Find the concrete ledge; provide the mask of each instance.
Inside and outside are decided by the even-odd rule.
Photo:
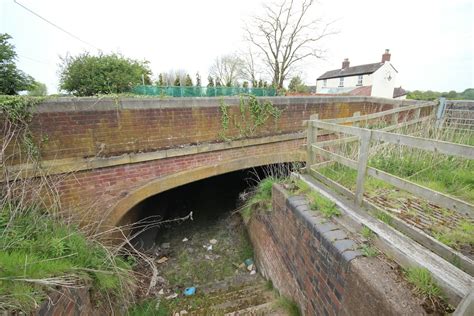
[[[95,111],[100,111],[121,110],[175,108],[212,107],[218,107],[222,100],[231,105],[238,105],[240,101],[240,97],[210,98],[205,97],[195,98],[171,98],[147,97],[127,98],[99,97],[60,97],[47,100],[35,107],[34,111],[39,113],[56,112]],[[371,103],[396,105],[406,105],[419,103],[421,101],[409,100],[400,100],[360,96],[293,96],[289,97],[260,97],[257,99],[270,101],[275,105],[290,106],[294,104],[310,104],[314,105],[332,103],[359,103],[364,102]]]

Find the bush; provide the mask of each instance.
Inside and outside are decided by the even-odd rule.
[[[65,90],[78,96],[90,96],[99,94],[122,93],[130,91],[135,86],[143,83],[147,84],[151,84],[151,72],[147,61],[142,62],[124,57],[116,54],[105,55],[100,53],[98,56],[93,56],[88,53],[84,53],[74,57],[66,57],[62,61],[60,76],[60,88]]]

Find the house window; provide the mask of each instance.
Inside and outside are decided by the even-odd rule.
[[[340,78],[339,87],[344,87],[344,77],[342,77]]]
[[[327,85],[327,81],[325,78],[323,81],[323,87],[326,87]]]
[[[364,85],[363,84],[363,75],[359,75],[358,77],[358,81],[357,85],[360,86]]]

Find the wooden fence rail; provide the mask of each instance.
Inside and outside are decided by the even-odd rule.
[[[368,118],[380,117],[405,111],[417,110],[434,105],[419,105],[389,110],[381,113],[371,114],[359,117],[354,117],[323,121],[314,116],[307,122],[307,164],[309,171],[316,166],[315,153],[351,168],[357,170],[357,175],[355,195],[355,201],[358,206],[362,205],[365,178],[368,175],[386,182],[400,189],[422,198],[429,200],[438,205],[474,218],[474,205],[443,193],[428,188],[375,168],[368,166],[370,142],[375,141],[380,141],[447,155],[461,157],[467,159],[474,159],[474,147],[465,145],[407,135],[399,134],[382,130],[374,130],[352,126],[341,125],[336,123],[360,122]],[[358,140],[360,141],[358,161],[344,157],[323,148],[325,146]],[[356,136],[333,140],[317,142],[317,132],[321,129],[335,133],[341,133]],[[421,121],[419,117],[413,121]]]

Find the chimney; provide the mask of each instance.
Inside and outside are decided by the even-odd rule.
[[[389,49],[386,49],[384,54],[382,56],[382,63],[385,63],[386,61],[390,61],[391,54],[389,53]]]
[[[348,59],[349,58],[345,58],[342,64],[342,69],[348,68],[350,63]]]

